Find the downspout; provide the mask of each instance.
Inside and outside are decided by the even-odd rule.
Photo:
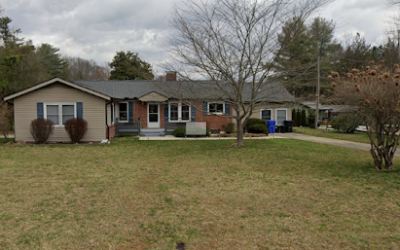
[[[108,120],[108,114],[107,105],[109,105],[113,103],[112,99],[111,98],[110,102],[106,103],[105,106],[105,117],[107,130],[107,134],[106,139],[110,140],[110,136]]]

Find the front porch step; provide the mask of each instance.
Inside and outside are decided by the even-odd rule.
[[[146,128],[148,129],[141,129],[141,131],[140,136],[149,137],[154,137],[165,136],[165,129],[161,128],[152,129]]]

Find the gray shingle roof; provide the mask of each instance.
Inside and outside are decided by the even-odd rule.
[[[222,97],[222,93],[214,88],[210,88],[214,83],[207,81],[202,81],[186,83],[178,81],[169,81],[165,82],[157,81],[112,81],[114,80],[99,81],[75,80],[77,81],[71,81],[75,84],[94,91],[111,97],[117,99],[137,99],[152,92],[156,92],[169,98],[180,98],[177,96],[183,96],[186,98],[213,99],[219,99]],[[270,83],[263,86],[263,88],[259,90],[258,97],[258,101],[273,102],[294,102],[294,97],[279,83]],[[250,100],[251,94],[251,88],[249,87],[244,90],[244,96],[245,100]]]
[[[356,111],[356,107],[347,105],[333,105],[319,104],[319,110],[328,110],[333,113],[337,113],[352,112]],[[301,104],[311,109],[316,109],[316,102],[302,102]]]
[[[120,99],[135,99],[154,91],[164,95],[167,94],[159,90],[157,91],[155,87],[155,81],[112,81],[114,80],[97,81],[77,80],[72,82],[78,85],[92,90],[109,96],[113,98]]]

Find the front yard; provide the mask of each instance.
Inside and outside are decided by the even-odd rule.
[[[336,130],[331,131],[333,130],[316,129],[305,127],[295,127],[294,126],[293,131],[294,132],[307,135],[329,138],[334,139],[351,141],[355,142],[362,143],[370,144],[370,140],[366,132],[360,132],[356,131],[352,134],[342,133],[337,132]]]
[[[229,148],[230,141],[141,141],[121,138],[108,145],[100,146],[0,146],[0,249],[174,249],[177,241],[184,241],[190,250],[195,249],[400,249],[400,171],[377,172],[374,168],[368,152],[284,139],[246,141],[246,148]],[[400,162],[396,159],[395,167],[400,169]]]

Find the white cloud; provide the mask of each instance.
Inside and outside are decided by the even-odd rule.
[[[179,4],[181,0],[82,0],[3,0],[0,5],[5,10],[5,14],[13,19],[13,27],[22,29],[22,37],[33,40],[34,44],[49,43],[60,49],[62,54],[72,56],[78,56],[88,59],[93,59],[99,63],[110,62],[117,51],[128,51],[137,52],[141,58],[151,63],[157,68],[157,64],[167,59],[164,53],[167,49],[166,36],[172,32],[172,28],[169,23],[174,4]],[[338,0],[316,14],[336,22],[336,36],[341,39],[354,35],[358,32],[366,37],[368,43],[378,43],[385,40],[385,36],[387,17],[393,13],[393,9],[386,5],[384,1],[368,0]]]
[[[385,1],[367,0],[360,1],[342,0],[337,0],[321,12],[320,15],[328,19],[334,20],[336,24],[336,37],[343,41],[343,40],[348,39],[349,36],[354,37],[358,33],[365,37],[368,44],[369,43],[375,45],[381,41],[387,29],[388,17],[394,14],[396,10],[391,7],[392,6],[387,5]]]

